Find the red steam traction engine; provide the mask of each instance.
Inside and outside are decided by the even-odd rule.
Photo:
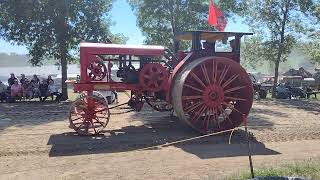
[[[205,134],[229,129],[239,126],[250,111],[253,101],[253,90],[251,81],[247,73],[240,65],[240,40],[243,35],[252,35],[252,33],[244,33],[197,31],[188,31],[176,35],[176,49],[183,46],[188,47],[186,43],[192,43],[191,49],[187,51],[178,50],[174,56],[166,47],[145,45],[139,46],[110,44],[80,43],[80,60],[81,68],[80,81],[74,84],[74,90],[83,93],[71,106],[69,115],[70,125],[76,132],[82,135],[93,135],[102,131],[109,121],[110,115],[108,104],[103,98],[95,95],[93,91],[106,90],[127,90],[131,91],[131,98],[127,104],[136,111],[140,111],[144,102],[148,103],[152,108],[158,111],[174,111],[178,117],[199,132]],[[121,79],[118,83],[112,79],[110,67],[111,63],[118,66],[116,74]],[[218,52],[221,47],[226,47],[229,38],[232,51]]]

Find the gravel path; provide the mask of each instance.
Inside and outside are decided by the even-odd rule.
[[[243,130],[237,130],[231,139],[232,144],[228,145],[228,134],[196,140],[172,146],[142,151],[138,149],[197,136],[198,134],[193,131],[168,113],[161,113],[153,111],[146,104],[142,112],[138,113],[133,112],[121,114],[126,109],[119,109],[113,112],[118,114],[113,114],[103,136],[93,137],[79,137],[68,128],[67,115],[69,103],[30,103],[0,104],[0,179],[150,179],[220,179],[224,176],[246,168],[248,164],[246,155],[245,134]],[[320,157],[320,101],[293,100],[289,101],[264,100],[255,102],[249,118],[249,123],[253,148],[255,165],[270,164]]]

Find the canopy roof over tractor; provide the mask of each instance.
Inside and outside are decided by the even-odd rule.
[[[127,55],[148,56],[161,56],[163,55],[166,48],[162,46],[144,45],[129,45],[113,44],[93,43],[80,43],[80,48],[88,53],[93,54],[117,55]]]
[[[244,35],[253,35],[253,33],[234,32],[223,32],[209,31],[205,31],[198,30],[194,31],[187,31],[179,33],[176,36],[176,40],[180,41],[183,40],[193,40],[194,37],[199,37],[199,40],[205,40],[211,42],[217,41],[218,40],[222,40],[226,39],[230,37],[234,37],[236,36],[241,37]]]

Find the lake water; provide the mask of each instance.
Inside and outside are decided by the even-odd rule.
[[[10,75],[10,73],[14,73],[19,79],[21,74],[25,74],[28,78],[35,74],[37,74],[40,79],[48,78],[47,77],[48,75],[52,75],[54,79],[56,77],[61,77],[61,69],[58,69],[58,66],[52,65],[45,65],[47,66],[35,67],[29,67],[31,66],[25,67],[0,67],[0,80],[5,83],[6,83]],[[73,65],[68,65],[68,77],[75,77],[80,74],[80,67],[79,65],[71,64]],[[112,69],[112,76],[116,78],[115,76],[117,67],[115,65]]]
[[[10,75],[10,73],[14,73],[16,76],[20,77],[20,74],[24,74],[27,76],[31,76],[34,74],[36,74],[42,78],[46,78],[49,75],[58,76],[56,75],[61,75],[61,71],[62,70],[58,69],[58,66],[52,65],[45,65],[47,66],[35,67],[0,67],[0,79],[1,81],[6,82]],[[80,70],[79,65],[68,65],[68,74],[73,75],[80,74]]]

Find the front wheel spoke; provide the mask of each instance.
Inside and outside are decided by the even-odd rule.
[[[80,126],[76,128],[76,131],[81,130],[79,129],[83,129],[82,128],[86,123],[86,121],[83,121]]]
[[[238,74],[231,76],[226,82],[222,84],[222,88],[225,88],[226,87],[235,80],[239,77],[239,74]]]
[[[206,86],[202,81],[195,73],[192,72],[190,73],[193,78],[202,86],[205,88],[206,88]]]
[[[103,109],[95,111],[95,113],[99,113],[107,110],[107,108],[103,108]]]
[[[199,92],[202,93],[203,93],[203,90],[197,88],[187,84],[184,84],[184,86]]]
[[[248,86],[240,86],[232,88],[231,88],[224,91],[225,94],[228,93],[236,91],[247,87]]]
[[[84,119],[84,117],[79,117],[75,119],[71,119],[71,121],[76,121],[80,119]]]
[[[95,116],[98,118],[102,118],[103,119],[107,117]]]
[[[85,132],[87,132],[88,134],[89,130],[89,126],[87,122],[86,124],[85,128]]]
[[[80,105],[76,105],[75,109],[78,111],[78,108],[82,110],[84,110],[88,109],[88,106],[84,104]]]
[[[193,100],[200,99],[203,97],[201,96],[182,96],[182,100]]]
[[[93,121],[91,123],[94,130],[95,134],[97,134],[97,132],[94,124]]]
[[[248,101],[246,99],[235,97],[224,96],[225,99],[233,100],[238,101]]]
[[[104,123],[102,122],[97,118],[94,119],[98,122],[96,123],[98,123],[103,127],[104,127]]]

